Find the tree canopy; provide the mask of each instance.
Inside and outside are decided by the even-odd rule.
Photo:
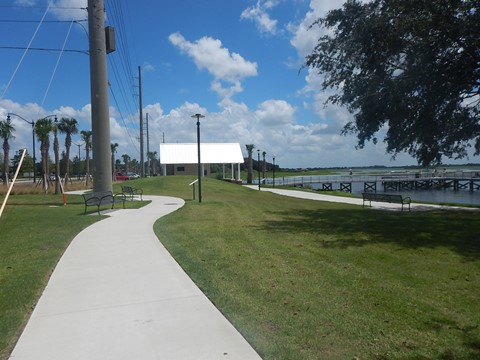
[[[388,152],[394,156],[402,152],[409,152],[421,165],[440,164],[443,158],[464,158],[469,148],[473,145],[477,156],[480,152],[480,0],[373,0],[367,3],[356,0],[347,0],[342,8],[330,11],[326,16],[317,20],[312,26],[319,26],[327,30],[327,34],[321,37],[313,51],[306,59],[306,66],[316,68],[323,76],[322,90],[331,89],[337,90],[327,101],[347,108],[353,115],[353,119],[342,130],[343,134],[356,133],[360,149],[369,141],[377,143],[377,135],[386,129],[385,141]]]

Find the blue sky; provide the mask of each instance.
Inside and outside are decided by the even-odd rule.
[[[391,166],[416,164],[415,160],[405,155],[398,156],[393,162],[382,144],[355,150],[356,138],[340,136],[341,127],[351,118],[345,110],[334,106],[322,106],[327,94],[320,91],[320,76],[314,71],[301,68],[304,58],[312,49],[321,33],[317,28],[308,30],[309,25],[328,10],[342,6],[342,0],[147,0],[141,1],[105,0],[106,25],[115,26],[117,51],[108,56],[109,80],[111,85],[110,105],[111,141],[119,144],[117,157],[125,153],[139,160],[138,65],[142,70],[143,113],[149,115],[149,142],[151,151],[158,151],[159,142],[196,142],[196,121],[189,116],[199,112],[206,116],[201,123],[202,142],[239,142],[245,155],[245,144],[254,143],[256,148],[266,152],[268,161],[275,154],[277,164],[283,167],[317,167],[386,165]],[[53,114],[77,119],[82,130],[91,129],[90,112],[89,57],[81,51],[88,51],[87,21],[86,0],[56,0],[49,3],[43,0],[0,0],[0,55],[0,116],[3,120],[10,111],[30,120]],[[16,118],[16,138],[10,143],[13,151],[25,147],[31,150],[31,130],[28,124]],[[72,51],[37,51],[32,48],[76,50]],[[31,47],[29,51],[12,49],[7,47]],[[77,135],[73,143],[81,143]]]

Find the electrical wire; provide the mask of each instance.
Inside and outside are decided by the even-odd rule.
[[[125,23],[125,19],[121,3],[117,0],[108,1],[111,5],[112,12],[111,13],[112,16],[107,18],[114,24],[117,31],[118,56],[120,60],[120,66],[123,73],[123,77],[129,86],[131,92],[136,87],[134,79],[135,78],[132,73],[133,66],[132,66],[129,48],[129,44],[127,36],[127,28]],[[138,112],[138,105],[134,98],[132,93],[132,99],[134,106]]]
[[[18,20],[4,19],[0,19],[0,23],[38,23],[41,21],[37,20]],[[70,20],[44,20],[43,23],[69,23],[72,21]],[[82,20],[74,20],[77,22],[88,22],[87,18]]]
[[[138,113],[138,97],[135,93],[135,78],[132,73],[132,65],[127,34],[130,33],[127,28],[124,13],[122,6],[122,2],[118,0],[106,0],[109,10],[107,15],[108,23],[115,27],[116,31],[116,52],[111,54],[108,58],[110,67],[114,82],[109,84],[113,96],[115,97],[114,87],[120,93],[123,107],[119,103],[116,97],[114,99],[118,110],[122,115],[122,121],[131,142],[138,151],[138,149],[130,131],[133,129],[136,133],[140,133],[138,121],[127,121],[123,115],[123,108],[127,113],[132,114]]]
[[[60,61],[66,45],[68,39],[73,25],[75,21],[71,21],[71,23],[62,47],[62,50],[59,55],[52,74],[50,78],[50,80],[41,103],[41,104],[42,109],[47,96],[52,83],[58,67]]]
[[[50,3],[49,3],[46,10],[31,39],[20,60],[16,67],[12,76],[7,84],[1,97],[0,98],[3,99],[9,88],[12,82],[15,77],[17,72],[21,65],[25,57],[28,52],[29,48],[30,47],[38,32],[50,8]]]
[[[89,51],[85,50],[67,49],[58,49],[48,48],[30,47],[26,47],[6,46],[0,46],[0,49],[17,50],[41,51],[52,52],[56,53],[61,52],[70,52],[81,53],[87,55],[89,55]]]
[[[108,5],[109,12],[107,18],[107,22],[111,23],[116,29],[117,38],[116,43],[117,51],[108,57],[110,67],[114,82],[113,87],[109,81],[109,87],[113,98],[121,118],[122,125],[134,149],[139,152],[137,144],[139,140],[137,136],[132,136],[132,130],[139,134],[139,122],[134,120],[130,120],[134,114],[139,112],[138,103],[138,94],[136,94],[136,76],[133,75],[133,69],[129,40],[127,35],[131,33],[127,30],[125,13],[120,0],[104,0]],[[28,51],[46,51],[59,53],[55,66],[41,103],[42,109],[48,95],[62,57],[65,52],[76,52],[89,55],[89,51],[65,49],[72,27],[73,23],[81,25],[88,37],[88,33],[83,24],[89,20],[75,20],[71,21],[59,20],[46,20],[46,15],[50,10],[61,9],[69,10],[80,9],[77,7],[69,7],[51,6],[50,2],[41,19],[42,20],[20,20],[0,19],[0,23],[39,23],[27,47],[4,46],[0,46],[0,49],[25,50],[10,80],[4,90],[1,98],[4,97],[11,85]],[[47,23],[63,23],[69,22],[70,26],[63,44],[62,49],[56,49],[31,46],[42,24]],[[8,6],[0,5],[0,8],[12,8],[16,7],[25,8],[21,6]],[[118,103],[117,93],[120,93],[122,104]],[[29,6],[29,8],[38,8],[45,9],[45,7],[34,7]],[[132,114],[132,116],[124,116],[125,113]]]
[[[125,119],[122,112],[120,110],[119,113],[122,120],[123,124],[131,143],[137,152],[139,152],[139,150],[136,145],[131,135],[128,127],[125,122]],[[109,88],[116,105],[117,105],[117,109],[119,109],[119,105],[116,98],[115,94],[109,82]]]
[[[76,10],[80,9],[83,10],[87,10],[87,8],[80,7],[76,7],[56,6],[50,6],[50,2],[49,4],[49,8],[55,10],[59,9],[60,10]],[[26,7],[27,6],[17,5],[0,5],[0,8],[16,8],[25,9]],[[35,9],[44,9],[44,6],[34,6],[29,5],[28,8]]]

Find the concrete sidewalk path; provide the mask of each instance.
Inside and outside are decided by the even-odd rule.
[[[178,209],[184,205],[184,201],[177,198],[158,196],[144,196],[153,203],[139,209],[118,210],[109,213],[110,217],[90,226],[75,237],[58,264],[10,358],[14,360],[154,360],[236,359],[241,360],[260,359],[257,353],[204,295],[163,247],[153,232],[153,224],[157,219]]]
[[[351,204],[363,206],[363,198],[355,198],[322,194],[306,191],[285,189],[269,188],[261,188],[261,191],[266,191],[275,193],[275,194],[304,199]],[[443,209],[454,210],[479,211],[479,208],[474,208],[429,204],[411,203],[411,211],[423,211]],[[401,210],[401,204],[393,203],[375,202],[371,201],[372,208],[388,210]],[[258,185],[244,185],[247,187],[258,191]],[[408,211],[408,207],[404,207],[404,211]],[[365,205],[370,207],[370,201]]]

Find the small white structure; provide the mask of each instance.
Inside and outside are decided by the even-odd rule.
[[[163,169],[163,175],[194,175],[198,174],[198,147],[197,143],[165,143],[160,145],[160,163]],[[240,164],[244,163],[242,151],[239,143],[201,143],[200,148],[201,173],[205,176],[210,174],[210,164],[223,164],[223,179],[227,178],[225,165],[231,164],[231,180],[240,181]]]

